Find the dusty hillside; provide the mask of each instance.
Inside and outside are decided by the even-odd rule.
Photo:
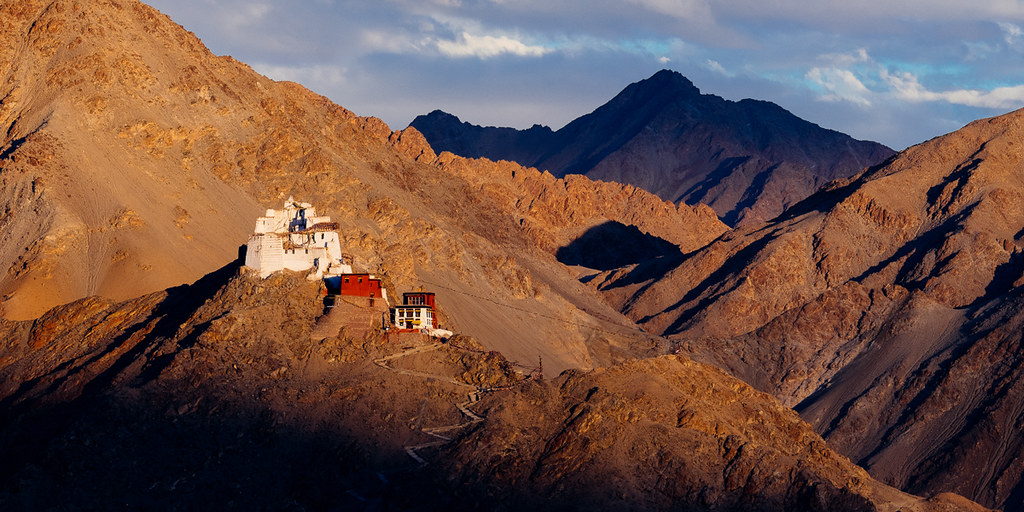
[[[158,12],[134,0],[91,1],[9,1],[0,3],[1,37],[10,43],[0,48],[0,212],[0,267],[0,306],[6,319],[33,318],[54,305],[96,294],[120,300],[193,280],[233,259],[263,208],[279,207],[289,195],[307,201],[340,223],[345,249],[356,256],[357,267],[385,275],[396,293],[420,286],[434,289],[456,327],[516,359],[548,358],[552,371],[604,362],[627,347],[610,347],[601,332],[634,329],[631,322],[606,306],[554,260],[553,253],[594,226],[617,220],[692,251],[725,230],[707,207],[677,207],[632,187],[579,179],[561,180],[518,166],[435,155],[415,130],[393,132],[377,119],[362,118],[294,84],[273,82],[228,57],[214,57],[196,38]]]
[[[583,174],[591,178],[632,184],[675,202],[709,204],[728,225],[754,224],[773,218],[833,179],[850,176],[893,155],[893,151],[877,143],[858,140],[800,119],[772,102],[749,100],[735,102],[701,92],[681,74],[664,69],[647,79],[630,85],[606,104],[556,131],[538,125],[525,131],[471,125],[439,110],[416,118],[410,125],[420,130],[435,149],[452,151],[458,155],[510,160],[558,174]]]
[[[129,508],[145,508],[184,495],[228,508],[253,508],[266,502],[291,507],[294,496],[306,496],[312,509],[343,503],[368,508],[407,484],[405,445],[425,442],[420,426],[463,419],[452,407],[468,384],[446,377],[416,388],[417,379],[373,364],[379,343],[310,342],[309,329],[321,309],[315,286],[294,275],[256,282],[227,267],[192,286],[158,290],[197,279],[233,260],[263,208],[278,207],[288,195],[308,201],[340,223],[343,244],[360,268],[382,275],[392,294],[422,286],[436,292],[448,326],[517,362],[543,361],[547,374],[665,352],[663,340],[638,331],[634,322],[690,339],[702,333],[751,362],[764,350],[796,362],[764,370],[765,382],[796,368],[808,371],[810,388],[790,380],[772,390],[793,404],[838,370],[828,350],[771,338],[819,331],[788,328],[757,332],[784,311],[815,298],[857,301],[863,289],[880,316],[915,292],[957,311],[998,300],[1007,289],[985,284],[1016,271],[1019,219],[974,218],[972,212],[1015,211],[1014,175],[987,171],[1020,163],[1008,139],[996,138],[997,120],[987,125],[993,142],[950,140],[832,191],[839,205],[799,214],[772,228],[797,232],[815,217],[822,234],[810,245],[819,278],[805,289],[795,273],[775,273],[803,260],[782,258],[781,241],[749,243],[758,233],[734,232],[702,250],[727,229],[708,207],[676,206],[634,187],[574,177],[563,180],[522,166],[435,154],[415,129],[395,133],[378,120],[360,117],[294,84],[272,82],[228,57],[213,57],[197,39],[154,10],[133,0],[58,1],[1,1],[0,116],[0,302],[4,316],[0,363],[5,460],[1,501],[14,500],[25,509],[62,508],[85,499],[121,505],[121,489],[148,491],[129,495]],[[558,250],[605,236],[607,225],[650,243],[631,259],[648,273],[606,275],[594,282],[631,293],[608,296],[633,318],[625,316],[577,279],[589,271],[558,264]],[[940,205],[916,218],[896,204],[917,185],[908,184],[896,194],[870,184],[917,172],[936,179],[919,202]],[[437,348],[427,366],[448,368],[446,376],[475,375],[494,362]],[[774,300],[747,302],[754,318],[717,301],[750,293],[749,283],[773,287]],[[711,296],[710,265],[731,251],[757,259],[737,278],[718,262]],[[924,238],[917,253],[898,244],[913,239],[914,219],[957,236]],[[983,163],[950,170],[943,167],[951,156]],[[323,471],[281,473],[276,460]],[[229,482],[217,479],[254,467],[260,469]],[[977,243],[1017,225],[996,244]],[[682,262],[662,283],[646,282]],[[679,312],[699,310],[701,327]],[[741,335],[759,336],[777,345],[754,343]],[[851,236],[862,238],[853,249],[840,245]],[[753,367],[729,360],[746,377]],[[510,377],[500,372],[483,376],[494,382]],[[666,299],[653,314],[635,314]]]
[[[309,339],[320,301],[318,286],[291,272],[262,280],[233,264],[194,283],[120,303],[91,298],[58,307],[34,321],[0,323],[0,504],[7,510],[151,509],[234,508],[240,509],[445,510],[456,509],[521,510],[523,506],[649,510],[886,510],[929,511],[982,510],[960,497],[944,495],[925,501],[886,487],[828,448],[793,411],[716,369],[673,355],[603,370],[568,372],[554,380],[529,381],[509,370],[501,357],[477,350],[472,339],[460,338],[444,345],[421,339]]]
[[[459,480],[484,488],[490,496],[512,499],[516,506],[591,508],[611,510],[662,509],[723,510],[949,510],[976,506],[957,496],[943,495],[926,502],[879,484],[848,460],[832,451],[793,411],[717,369],[677,356],[665,356],[656,359],[631,361],[620,366],[588,372],[566,372],[548,386],[527,386],[508,397],[497,397],[485,403],[487,419],[454,446],[442,465]],[[479,446],[502,447],[501,451],[478,450]]]
[[[733,232],[694,254],[677,257],[675,266],[640,265],[606,274],[595,282],[615,304],[648,329],[671,336],[702,360],[715,362],[799,409],[825,437],[884,481],[913,492],[947,490],[1010,509],[1024,508],[1024,439],[1018,426],[1024,391],[1015,369],[1021,356],[1018,306],[1024,279],[1024,169],[1024,110],[973,123],[961,130],[906,150],[894,160],[812,197],[775,222],[762,227]]]

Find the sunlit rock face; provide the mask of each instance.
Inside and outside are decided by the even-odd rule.
[[[634,322],[617,313],[557,261],[556,252],[598,224],[618,222],[692,251],[727,229],[707,207],[678,206],[632,186],[574,177],[564,180],[522,166],[436,154],[414,128],[395,133],[378,119],[359,117],[296,84],[271,81],[229,57],[215,57],[195,37],[158,12],[138,2],[0,2],[5,44],[0,51],[0,167],[0,312],[8,319],[33,319],[54,306],[95,294],[120,301],[193,281],[233,260],[252,233],[257,218],[294,196],[337,223],[338,247],[351,256],[354,269],[380,276],[396,293],[441,282],[440,303],[453,305],[452,317],[464,332],[517,360],[544,358],[552,375],[563,369],[601,365],[650,350],[607,339],[605,332],[637,333]]]
[[[551,380],[525,374],[499,354],[486,350],[471,338],[458,335],[442,345],[413,332],[396,337],[377,331],[358,338],[341,335],[310,339],[321,301],[318,284],[295,272],[277,272],[266,278],[236,262],[191,284],[120,303],[89,298],[58,307],[34,321],[0,321],[0,428],[1,496],[8,507],[32,509],[131,508],[314,508],[428,510],[463,508],[505,510],[581,506],[609,509],[772,510],[862,511],[895,508],[918,511],[981,510],[960,497],[943,495],[925,501],[882,484],[829,448],[794,411],[718,369],[676,355],[634,361],[606,369],[568,371]]]
[[[1024,279],[1024,157],[1024,110],[998,117],[977,121],[958,131],[908,149],[888,163],[827,188],[766,225],[733,231],[671,266],[642,264],[605,273],[591,281],[608,299],[650,331],[668,335],[699,359],[720,365],[799,410],[829,442],[883,480],[913,492],[956,491],[994,507],[1020,508],[1023,455],[1020,429],[1007,427],[1022,402],[1017,370],[1021,344],[1019,307]]]
[[[213,56],[190,34],[147,6],[130,0],[29,2],[0,2],[0,74],[0,306],[0,501],[14,509],[115,508],[387,508],[486,508],[495,482],[514,482],[510,504],[560,499],[562,489],[598,488],[591,497],[642,508],[703,495],[700,508],[847,509],[970,505],[946,496],[925,502],[879,485],[828,448],[784,405],[795,405],[842,450],[879,472],[894,463],[919,468],[906,488],[957,489],[992,503],[1011,503],[1018,481],[1013,405],[1016,347],[1020,266],[1018,117],[981,122],[972,133],[919,146],[893,163],[826,190],[766,227],[729,231],[708,206],[671,203],[634,186],[547,173],[508,162],[468,159],[434,150],[414,128],[396,132],[374,118],[361,118],[295,84],[272,82],[230,58]],[[455,345],[390,337],[368,320],[362,329],[313,336],[324,306],[319,283],[283,269],[262,278],[236,260],[258,217],[294,195],[337,222],[338,241],[360,270],[374,273],[394,296],[424,287],[437,292],[438,314],[459,338]],[[419,451],[433,466],[417,472],[406,447],[425,444],[426,430],[465,423],[469,388],[480,421],[451,431],[450,439]],[[675,348],[724,367],[782,399],[782,403],[717,370],[665,352]],[[612,467],[593,451],[609,438],[633,447]],[[878,447],[857,436],[865,414],[882,422]],[[627,242],[632,250],[594,257],[588,248]],[[378,365],[406,344],[429,351]],[[523,380],[509,369],[535,365],[545,380]],[[966,468],[994,459],[984,478],[972,481]],[[947,411],[967,427],[938,431]],[[516,459],[508,448],[519,446],[527,465],[488,463]],[[647,438],[695,448],[659,450]],[[519,409],[522,430],[503,413]],[[862,382],[844,375],[882,377]]]

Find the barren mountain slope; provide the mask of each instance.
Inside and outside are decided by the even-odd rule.
[[[700,360],[715,362],[800,410],[828,440],[884,481],[913,492],[955,491],[994,507],[1024,508],[1024,438],[1019,427],[1024,409],[1024,382],[1015,375],[1022,356],[1019,309],[1024,269],[1024,110],[974,123],[961,130],[906,150],[891,162],[817,194],[768,225],[729,233],[702,250],[678,259],[675,267],[640,265],[605,274],[594,282],[611,301],[649,330],[670,335]]]
[[[701,92],[681,74],[664,69],[647,79],[630,85],[606,104],[554,132],[540,125],[524,131],[471,125],[439,110],[416,118],[410,125],[421,131],[436,150],[448,150],[460,155],[510,160],[548,170],[560,176],[570,173],[583,174],[591,178],[632,184],[675,202],[708,204],[729,225],[758,223],[772,218],[835,178],[847,177],[894,154],[892,150],[874,142],[859,141],[800,119],[771,102],[748,100],[734,102]]]
[[[626,347],[610,347],[599,330],[632,330],[631,322],[603,304],[553,258],[555,251],[594,227],[610,221],[625,223],[691,251],[726,230],[707,207],[677,207],[632,187],[580,179],[560,180],[521,166],[435,155],[416,130],[393,132],[377,119],[361,118],[296,85],[271,81],[228,57],[215,57],[193,36],[156,11],[134,0],[64,1],[0,2],[3,46],[0,54],[0,265],[8,271],[0,279],[0,305],[6,318],[32,318],[54,305],[93,294],[123,299],[195,279],[233,259],[263,208],[280,206],[289,195],[310,202],[340,223],[344,248],[356,256],[357,267],[384,275],[393,293],[421,286],[433,289],[457,328],[516,359],[546,358],[552,371],[602,362]]]
[[[506,370],[502,358],[476,349],[472,340],[461,337],[444,346],[410,338],[351,340],[334,337],[314,342],[308,339],[319,305],[318,286],[293,273],[277,274],[263,281],[234,263],[191,284],[120,303],[89,298],[56,308],[34,321],[0,323],[0,504],[6,510],[169,509],[522,510],[522,506],[648,510],[885,510],[930,511],[983,510],[962,498],[945,494],[925,501],[884,486],[832,450],[792,411],[719,370],[673,355],[602,370],[567,372],[554,380],[527,381]],[[480,402],[462,406],[476,412],[460,413],[458,407],[472,391],[484,395]],[[384,362],[410,345],[418,350]],[[469,422],[469,414],[484,416],[483,421]],[[418,466],[409,452],[428,463]],[[453,442],[425,433],[432,430]]]

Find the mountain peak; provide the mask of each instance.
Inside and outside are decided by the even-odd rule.
[[[444,111],[440,109],[436,109],[427,114],[419,116],[420,117],[442,122],[449,122],[462,123],[461,119],[454,115]]]
[[[629,110],[641,108],[645,105],[657,106],[654,108],[662,108],[674,102],[693,103],[701,101],[702,96],[701,92],[691,81],[681,74],[675,71],[664,69],[645,79],[631,84],[625,88],[609,102],[597,109],[595,113],[605,110],[620,108]]]
[[[700,90],[694,85],[692,81],[677,71],[666,69],[662,69],[650,77],[633,84],[644,87],[661,88],[661,89],[668,88],[700,94]]]
[[[771,219],[833,179],[847,177],[894,154],[892,150],[874,142],[858,141],[795,116],[777,104],[759,100],[730,101],[701,91],[681,73],[666,69],[630,85],[605,104],[554,132],[534,130],[524,132],[506,128],[481,128],[435,116],[420,116],[412,123],[437,151],[450,151],[458,155],[510,160],[551,172],[555,175],[584,174],[592,178],[635,185],[670,201],[708,204],[728,224],[754,223]]]
[[[839,180],[759,229],[736,230],[689,256],[674,268],[651,271],[648,283],[634,275],[620,281],[591,280],[648,330],[678,339],[699,359],[728,369],[792,405],[832,444],[883,480],[915,493],[958,492],[991,506],[1021,510],[1022,471],[1004,461],[1024,459],[1024,440],[1019,429],[1003,428],[1005,418],[1018,418],[1024,383],[1017,370],[1024,361],[1020,337],[1024,317],[1024,183],[1019,179],[1024,160],[1018,148],[1024,134],[1023,111],[972,123],[962,129],[915,146],[851,179]],[[640,292],[614,295],[627,286]],[[999,354],[999,364],[992,364],[991,354]]]

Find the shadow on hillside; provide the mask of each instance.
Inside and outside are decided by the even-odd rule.
[[[506,487],[503,474],[474,474],[474,468],[459,472],[457,463],[446,462],[444,450],[421,453],[434,462],[420,468],[404,453],[401,437],[384,435],[376,429],[390,409],[386,393],[369,398],[381,409],[346,411],[357,403],[341,400],[329,405],[335,415],[324,414],[324,408],[302,402],[284,410],[268,405],[267,388],[220,389],[221,393],[200,395],[184,381],[177,387],[166,386],[159,391],[123,389],[90,398],[88,407],[54,405],[0,426],[0,432],[22,431],[21,440],[30,443],[35,457],[6,468],[13,476],[0,481],[0,504],[7,510],[307,510],[374,511],[399,510],[583,510],[596,507],[602,497],[610,498],[604,481],[581,481],[565,474],[565,489],[532,488],[530,481]],[[762,510],[832,510],[837,503],[847,510],[867,510],[861,499],[820,482],[798,481],[793,495],[760,497],[766,502],[746,502]],[[699,490],[684,490],[693,510],[744,510],[738,504],[757,498],[737,489],[719,499],[734,506],[720,507],[690,501],[699,499]],[[32,434],[38,425],[60,417],[65,427],[45,437]],[[422,395],[414,385],[403,392],[414,397],[413,408],[394,411],[397,417],[411,418]],[[489,471],[487,459],[498,446],[480,446],[482,471]],[[638,502],[627,508],[632,510],[663,509]],[[0,438],[0,456],[9,449],[10,437]],[[626,509],[626,503],[618,500],[616,509]],[[342,385],[339,390],[350,393],[353,387]],[[528,453],[522,462],[533,464]]]
[[[820,189],[815,193],[784,210],[779,216],[769,221],[769,223],[775,223],[788,221],[809,213],[818,212],[827,212],[846,199],[856,193],[865,182],[870,180],[875,174],[891,164],[898,158],[899,152],[880,163],[865,169],[860,173],[846,180],[837,180]]]
[[[177,286],[166,290],[166,297],[157,304],[146,317],[125,328],[117,337],[106,343],[107,348],[79,358],[72,358],[43,374],[22,383],[15,392],[0,400],[0,421],[47,401],[74,380],[87,382],[82,386],[81,395],[87,395],[92,391],[101,391],[109,387],[122,372],[149,354],[154,354],[161,342],[172,337],[193,313],[234,277],[242,267],[241,261],[237,260],[204,276],[192,284]],[[154,355],[136,380],[137,385],[155,377],[170,361],[173,353]],[[116,355],[114,361],[98,373],[91,370],[94,364]],[[179,349],[185,349],[194,344],[195,339],[188,338],[181,343]],[[131,343],[134,338],[142,338],[141,342],[133,343],[126,351],[119,350]]]
[[[287,347],[270,338],[274,333],[260,332],[233,338],[213,338],[219,346],[197,343],[212,322],[196,323],[197,310],[218,297],[240,274],[241,263],[237,260],[191,284],[170,289],[151,309],[110,339],[84,337],[96,345],[91,352],[67,360],[24,383],[0,402],[0,510],[445,510],[453,500],[420,481],[432,478],[405,455],[402,438],[390,438],[377,429],[383,416],[353,409],[346,393],[338,395],[324,386],[359,391],[361,381],[312,382],[271,377],[267,369],[277,368]],[[403,419],[423,413],[419,393],[411,389],[394,415]],[[422,443],[431,439],[396,421],[404,435]],[[319,402],[302,399],[316,390]],[[380,403],[385,393],[371,396],[370,402]],[[239,314],[265,316],[262,312],[247,310]],[[417,503],[426,494],[428,506]],[[115,309],[110,317],[127,309]]]
[[[563,264],[581,266],[597,270],[611,270],[665,256],[681,256],[679,247],[659,237],[641,232],[636,226],[626,225],[616,221],[609,221],[589,229],[571,243],[557,250],[556,257]]]
[[[506,486],[509,474],[484,474],[465,481],[476,469],[445,459],[447,447],[420,453],[434,463],[420,468],[407,454],[403,446],[434,441],[416,427],[465,421],[453,405],[465,397],[465,390],[451,390],[433,380],[391,373],[373,364],[363,345],[348,341],[363,355],[330,368],[317,357],[282,356],[304,330],[280,326],[270,303],[289,281],[259,282],[266,289],[249,294],[236,262],[191,285],[174,288],[138,322],[111,340],[98,340],[100,356],[115,359],[110,365],[89,366],[97,357],[69,364],[80,368],[73,378],[62,378],[55,388],[75,387],[80,393],[47,398],[54,388],[46,378],[28,387],[18,401],[0,402],[0,510],[456,510],[581,510],[610,497],[604,481],[581,481],[561,489],[534,488],[527,479],[518,486]],[[760,509],[819,509],[865,509],[857,498],[814,482],[798,482],[794,495],[767,496]],[[756,497],[737,489],[724,495],[730,506],[698,505],[694,508],[743,509],[739,505]],[[528,384],[543,397],[558,392],[548,381]],[[478,456],[485,459],[503,446],[480,446]],[[690,499],[701,496],[701,488],[683,490]],[[214,328],[196,318],[224,319]],[[282,357],[289,357],[286,371],[281,374]],[[295,304],[310,304],[310,297],[303,296]],[[526,453],[521,462],[538,465]],[[635,503],[630,509],[645,509],[645,503]],[[184,323],[197,324],[194,329],[181,329]]]
[[[14,425],[0,425],[0,431],[22,430],[21,440],[32,443],[34,457],[7,468],[14,476],[0,483],[0,502],[6,510],[335,510],[358,511],[401,510],[452,510],[464,500],[456,494],[477,494],[472,490],[449,485],[446,493],[436,486],[444,483],[440,476],[419,466],[403,451],[400,443],[390,443],[372,430],[372,421],[360,425],[357,417],[336,422],[302,410],[280,411],[266,405],[255,388],[251,396],[223,397],[185,401],[168,394],[146,394],[144,402],[111,394],[91,400],[88,410],[65,404],[34,412]],[[60,417],[65,427],[44,438],[23,431]],[[436,452],[425,452],[429,459],[437,456]],[[0,446],[2,455],[10,446]],[[423,443],[431,439],[421,434]]]

